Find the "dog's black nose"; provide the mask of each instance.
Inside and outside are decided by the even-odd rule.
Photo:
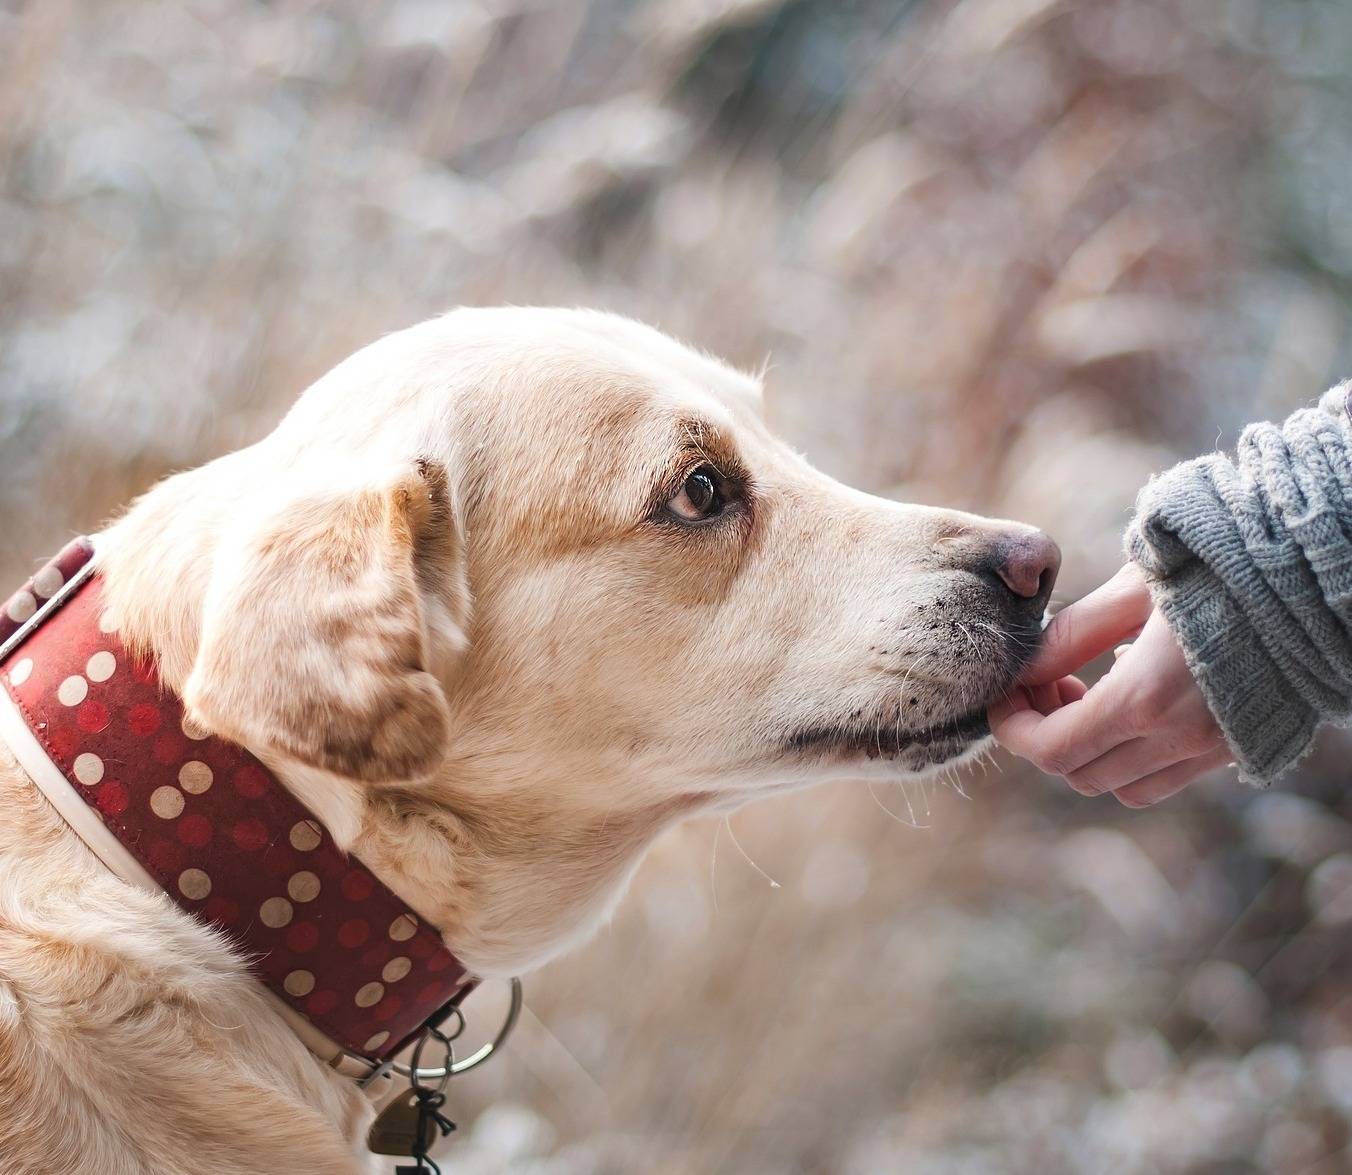
[[[1025,600],[1048,599],[1061,564],[1061,552],[1057,544],[1043,531],[1031,529],[1003,537],[996,545],[992,567],[998,577],[1015,596]]]

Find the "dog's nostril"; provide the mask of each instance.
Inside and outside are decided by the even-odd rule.
[[[1043,531],[1031,531],[1003,541],[995,554],[995,571],[1010,591],[1020,598],[1032,600],[1049,595],[1060,567],[1061,553],[1056,543]]]

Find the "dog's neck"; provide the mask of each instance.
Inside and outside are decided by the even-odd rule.
[[[363,825],[353,850],[399,894],[426,895],[429,912],[467,963],[484,976],[525,972],[585,939],[610,913],[630,876],[656,836],[689,811],[690,801],[682,800],[601,814],[539,799],[476,796],[473,780],[430,781],[425,792],[375,793],[365,805]],[[551,781],[541,779],[540,787],[548,793]]]
[[[489,977],[525,972],[586,937],[609,913],[646,849],[661,831],[712,802],[708,795],[659,796],[620,775],[631,767],[585,764],[589,787],[582,797],[565,785],[582,770],[577,763],[556,762],[557,781],[542,776],[538,763],[525,772],[512,762],[512,749],[464,751],[455,739],[446,760],[432,778],[398,789],[357,782],[280,757],[265,747],[248,746],[325,825],[338,844],[364,862],[388,887],[440,927],[451,950],[478,974]],[[213,476],[200,492],[192,482],[198,470],[154,489],[97,539],[108,614],[129,646],[155,656],[164,685],[180,693],[193,664],[218,537],[229,524],[236,502],[218,490],[232,479]]]

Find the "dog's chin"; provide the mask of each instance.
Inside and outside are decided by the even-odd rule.
[[[975,756],[989,742],[990,732],[985,709],[981,708],[937,725],[913,729],[903,729],[893,724],[827,724],[806,728],[794,734],[785,744],[785,751],[794,758],[823,767],[838,768],[869,764],[887,766],[899,773],[917,774],[957,765]]]
[[[951,768],[978,756],[991,742],[986,706],[1006,692],[1037,645],[1040,627],[1031,632],[1020,627],[994,639],[976,673],[969,667],[966,680],[952,682],[937,698],[931,693],[922,707],[918,696],[905,699],[893,696],[880,699],[875,705],[844,715],[833,715],[799,728],[779,745],[782,757],[799,765],[808,775],[887,777],[923,775]]]

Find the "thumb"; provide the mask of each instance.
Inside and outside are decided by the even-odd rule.
[[[1043,634],[1038,650],[1020,677],[1021,684],[1034,685],[1052,682],[1072,673],[1110,648],[1135,635],[1149,618],[1153,605],[1143,575],[1134,564],[1129,563],[1103,585],[1056,615]]]

